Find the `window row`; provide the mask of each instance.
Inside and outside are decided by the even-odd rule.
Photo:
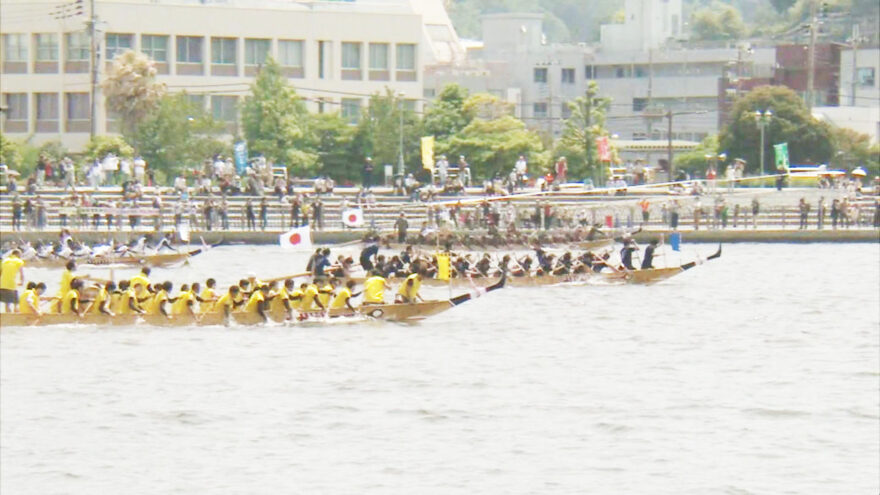
[[[563,84],[575,84],[575,68],[561,68],[560,77],[560,82]],[[535,67],[533,74],[533,81],[536,83],[548,83],[548,67]]]
[[[305,63],[305,40],[277,40],[277,50],[274,54],[272,39],[242,39],[230,37],[174,36],[174,49],[171,45],[172,36],[144,34],[140,37],[140,51],[159,63],[164,64],[174,61],[179,64],[202,65],[207,58],[205,53],[210,48],[210,65],[236,67],[239,62],[239,44],[243,42],[243,60],[245,66],[260,66],[271,54],[282,67],[303,70]],[[380,72],[390,72],[391,68],[404,73],[415,72],[417,66],[416,51],[417,45],[410,43],[381,43],[341,42],[341,67],[344,79],[360,79],[360,72],[366,68],[375,78],[382,79]],[[31,45],[36,72],[46,72],[45,64],[58,64],[62,47],[57,33],[40,33],[32,35],[20,33],[3,33],[2,48],[4,72],[17,73],[26,72]],[[63,59],[65,63],[88,62],[90,57],[89,39],[86,32],[71,32],[63,35]],[[107,33],[104,37],[103,53],[105,60],[112,61],[119,53],[136,48],[134,34],[122,33]],[[324,77],[326,62],[333,58],[330,53],[332,42],[318,40],[317,53],[320,77]],[[414,75],[401,74],[405,80],[414,80]],[[222,71],[216,75],[236,75],[234,70],[229,73]],[[191,71],[184,70],[185,75],[194,75]],[[294,72],[293,76],[304,77]]]
[[[61,95],[57,93],[5,93],[3,100],[7,109],[5,113],[4,128],[5,132],[30,132],[29,126],[31,119],[35,120],[35,132],[60,132],[59,122],[63,119],[65,132],[89,132],[90,106],[90,98],[89,93],[81,92],[68,92]]]

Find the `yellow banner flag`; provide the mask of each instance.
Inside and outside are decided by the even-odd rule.
[[[423,168],[432,172],[434,169],[434,136],[421,137],[421,153]]]
[[[437,263],[437,279],[446,281],[450,279],[451,272],[450,267],[450,259],[449,254],[445,253],[436,253]]]

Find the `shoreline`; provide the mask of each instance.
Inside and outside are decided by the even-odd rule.
[[[743,229],[711,230],[680,230],[682,242],[693,243],[880,243],[880,229],[854,229],[822,230]],[[202,239],[209,244],[220,243],[242,245],[278,245],[282,231],[249,232],[235,231],[192,231],[190,243],[197,245]],[[367,231],[336,230],[312,231],[313,244],[329,245],[354,242],[362,238]],[[120,241],[128,241],[135,235],[143,235],[149,232],[114,231],[108,232],[85,231],[72,233],[76,239],[89,243],[103,242],[110,238]],[[19,240],[29,242],[58,240],[59,230],[50,231],[8,231],[0,232],[0,242]],[[646,229],[635,235],[637,242],[644,242],[662,235],[666,240],[673,231],[666,229]]]

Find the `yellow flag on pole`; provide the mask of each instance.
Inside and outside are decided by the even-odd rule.
[[[432,172],[434,171],[434,136],[421,137],[421,153],[423,168]]]
[[[446,281],[450,279],[451,272],[450,269],[450,259],[449,254],[445,253],[437,253],[437,279]]]

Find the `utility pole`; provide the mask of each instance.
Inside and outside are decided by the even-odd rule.
[[[867,38],[861,38],[859,30],[859,26],[853,19],[852,34],[851,38],[847,40],[850,44],[852,51],[852,60],[851,93],[851,106],[857,106],[857,99],[856,95],[858,83],[857,78],[858,80],[857,52],[859,43],[867,40]]]
[[[403,126],[404,122],[403,113],[403,93],[398,93],[399,127],[399,141],[398,174],[403,179],[405,168],[404,158],[403,137]]]
[[[816,0],[810,0],[809,40],[808,53],[808,66],[806,98],[806,104],[809,110],[812,110],[814,99],[815,54],[815,47],[817,35]]]
[[[668,120],[667,133],[667,158],[669,167],[670,175],[670,181],[674,181],[674,173],[673,150],[672,134],[673,118],[673,114],[671,110],[667,110],[666,116]]]
[[[98,69],[98,46],[96,38],[96,30],[97,18],[95,10],[95,0],[90,0],[90,17],[88,22],[90,46],[90,137],[94,138],[97,132],[97,97]]]

